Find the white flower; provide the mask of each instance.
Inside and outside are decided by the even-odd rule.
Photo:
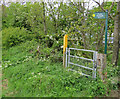
[[[63,46],[60,47],[63,48]]]
[[[39,76],[41,73],[38,73]]]
[[[52,36],[50,36],[50,39],[52,39]]]
[[[33,76],[34,73],[35,72],[31,73]]]

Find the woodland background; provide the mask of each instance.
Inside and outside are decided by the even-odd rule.
[[[120,36],[120,2],[103,2],[101,5],[98,1],[92,0],[99,6],[89,9],[90,2],[45,2],[33,2],[35,3],[27,2],[22,4],[18,3],[11,2],[7,7],[3,2],[2,7],[2,30],[1,28],[2,36],[2,59],[3,81],[3,96],[35,96],[91,96],[89,97],[98,96],[109,96],[111,91],[118,90],[119,82],[115,82],[118,74],[118,66],[120,66],[120,54],[119,50],[120,42],[119,44]],[[105,85],[98,77],[98,81],[93,81],[87,78],[81,77],[83,78],[77,79],[79,78],[78,74],[74,74],[70,72],[67,72],[62,68],[63,38],[65,34],[68,34],[68,39],[69,39],[68,43],[69,47],[85,49],[98,51],[100,53],[104,53],[105,29],[105,19],[95,19],[92,15],[96,12],[105,12],[108,8],[108,39],[107,66],[106,71],[105,69],[108,84]],[[89,54],[79,53],[84,57],[89,57]],[[113,84],[111,79],[115,79]]]

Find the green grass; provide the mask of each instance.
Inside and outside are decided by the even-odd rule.
[[[21,44],[17,46],[11,47],[11,48],[7,50],[3,50],[2,59],[3,80],[6,79],[8,80],[7,88],[6,90],[3,86],[3,91],[2,96],[5,97],[13,97],[11,96],[18,97],[85,97],[100,96],[104,96],[108,95],[106,93],[108,90],[109,85],[103,84],[103,82],[99,79],[93,80],[95,79],[84,77],[77,73],[68,71],[67,69],[63,68],[62,63],[63,62],[52,62],[48,59],[46,58],[45,60],[44,58],[37,55],[36,52],[37,47],[38,43],[34,41],[25,41],[27,42]]]

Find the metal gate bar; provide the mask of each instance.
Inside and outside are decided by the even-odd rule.
[[[72,65],[73,65],[87,69],[94,71],[92,73],[92,77],[95,78],[96,78],[96,70],[97,66],[96,62],[97,58],[97,52],[92,50],[81,49],[73,48],[66,48],[66,65],[67,67],[67,62],[68,64],[68,68],[70,63]],[[82,51],[93,52],[93,59],[90,59],[76,56],[70,55],[70,50],[77,50]],[[92,61],[93,63],[93,68],[91,68],[77,64],[70,62],[70,57],[83,59],[84,60]],[[82,73],[82,75],[89,76],[91,76],[83,73]],[[67,61],[67,51],[68,53],[68,62]],[[68,70],[74,71],[76,70],[70,69]]]
[[[93,70],[93,68],[86,67],[81,65],[72,63],[73,62],[69,62],[68,64],[75,65],[79,67],[85,68],[86,69]]]
[[[69,57],[78,58],[86,60],[91,61],[93,62],[94,60],[86,58],[76,56],[70,55],[69,56]]]
[[[97,52],[96,51],[83,49],[72,48],[68,48],[70,49],[83,51],[93,52]]]

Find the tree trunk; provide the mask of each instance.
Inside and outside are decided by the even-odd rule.
[[[47,34],[46,24],[45,15],[45,3],[43,2],[42,1],[43,5],[43,18],[44,30],[46,36]]]
[[[98,40],[97,47],[98,49],[96,50],[103,48],[103,38],[105,26],[105,23],[101,29],[100,35],[98,36],[100,36]]]
[[[57,22],[53,9],[51,4],[49,2],[50,9],[51,7],[51,12],[52,12],[51,16],[54,22],[55,32],[56,34],[58,29],[57,26]]]
[[[115,17],[114,30],[114,37],[113,48],[113,52],[112,61],[115,66],[117,66],[118,59],[119,51],[119,42],[120,36],[119,38],[120,28],[120,0],[117,5],[117,10],[118,12],[116,16]]]
[[[85,31],[84,33],[84,29],[83,27],[82,36],[82,37],[84,45],[84,49],[87,49],[87,45]],[[82,12],[83,10],[83,16],[82,25],[86,24],[85,23],[85,17],[84,12],[85,2],[83,2],[83,7]]]

